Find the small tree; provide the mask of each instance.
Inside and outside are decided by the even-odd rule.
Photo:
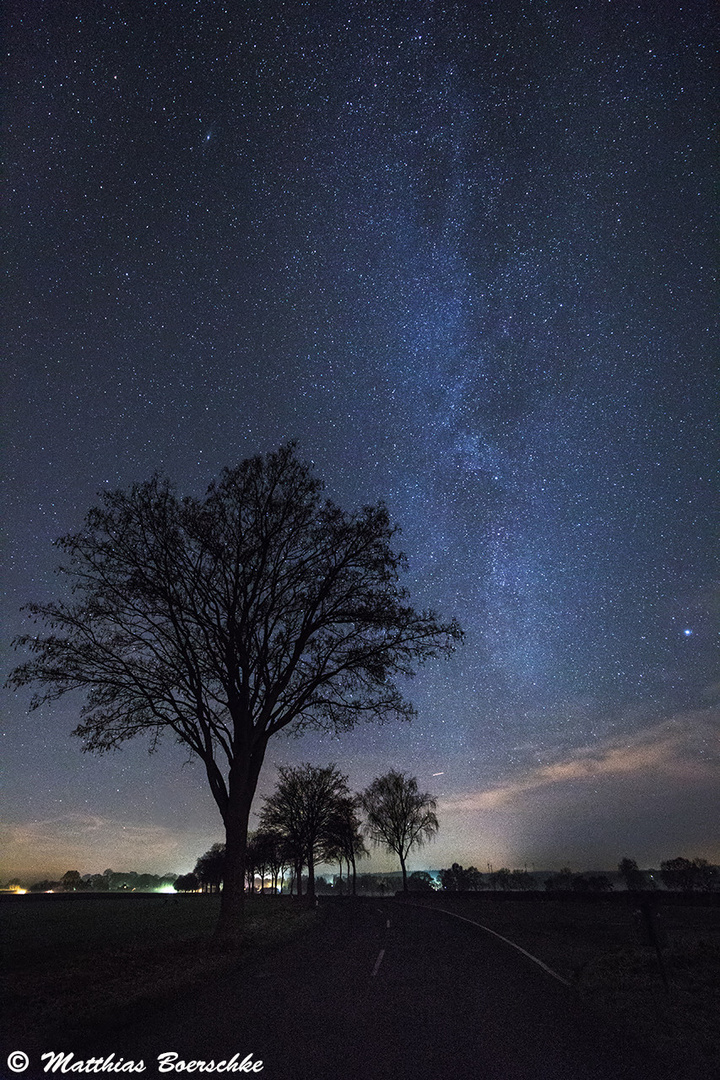
[[[247,833],[253,798],[269,740],[283,729],[350,730],[360,719],[410,718],[414,711],[396,683],[428,658],[450,651],[462,634],[456,622],[441,624],[433,612],[415,612],[399,580],[406,559],[391,546],[396,533],[383,503],[349,514],[322,497],[322,484],[289,445],[264,457],[255,457],[225,471],[203,499],[178,497],[171,483],[158,475],[128,491],[105,492],[78,532],[57,541],[67,560],[62,570],[72,590],[70,600],[28,605],[31,616],[45,628],[45,634],[31,632],[16,641],[32,654],[10,677],[11,686],[38,685],[33,708],[77,689],[87,695],[77,731],[89,751],[108,752],[137,735],[147,734],[152,748],[167,733],[200,759],[226,828],[226,867],[216,939],[226,947],[238,946],[242,929]]]
[[[357,887],[357,860],[368,854],[361,832],[361,823],[358,813],[358,797],[341,796],[336,799],[331,816],[325,828],[322,853],[323,861],[329,863],[338,862],[342,872],[342,862],[345,861],[351,874],[351,887],[352,895],[356,895]]]
[[[361,796],[361,804],[367,818],[366,830],[373,842],[397,854],[400,860],[403,878],[403,892],[408,893],[406,859],[412,847],[421,845],[427,840],[432,839],[440,827],[435,812],[437,802],[431,794],[418,792],[417,780],[393,769],[383,776],[376,778]]]
[[[221,843],[216,843],[199,858],[194,869],[194,874],[198,879],[204,891],[213,892],[219,892],[223,881],[225,869],[225,845]]]
[[[46,879],[30,885],[29,892],[33,893],[38,892],[52,892],[59,891],[61,887],[61,882]]]
[[[323,854],[323,846],[329,842],[332,823],[337,822],[341,802],[349,798],[347,780],[333,764],[323,768],[306,764],[294,768],[285,766],[279,767],[280,778],[275,792],[266,798],[260,817],[263,828],[281,833],[289,839],[294,849],[302,853],[303,864],[308,868],[308,896],[312,899],[315,895],[315,864]]]
[[[479,891],[482,887],[482,875],[475,867],[463,868],[459,863],[453,863],[450,868],[441,870],[439,874],[442,889],[446,891]]]
[[[645,877],[642,871],[639,869],[636,861],[625,856],[618,865],[618,871],[624,882],[627,891],[638,891],[644,889],[645,885]]]
[[[525,869],[514,869],[510,876],[509,885],[509,889],[525,891],[533,889],[535,885],[535,881],[531,874]]]
[[[607,875],[603,874],[589,875],[587,879],[588,883],[588,891],[598,893],[605,893],[613,891],[613,883]]]
[[[428,892],[435,891],[435,883],[433,877],[426,871],[414,871],[409,875],[408,882],[409,891],[414,892]]]
[[[282,869],[288,862],[286,849],[281,834],[277,831],[263,828],[249,834],[246,864],[246,874],[248,886],[251,892],[255,891],[255,877],[260,876],[260,893],[264,891],[266,875],[270,877],[272,887],[276,888],[278,877]]]
[[[289,862],[287,849],[281,834],[273,830],[259,830],[254,835],[257,854],[257,860],[261,868],[261,889],[264,881],[264,873],[269,874],[273,891],[277,891],[279,883]]]
[[[504,867],[490,873],[489,880],[491,886],[493,890],[499,889],[503,891],[507,890],[511,888],[511,872],[509,868]]]
[[[62,879],[62,883],[64,891],[77,891],[81,889],[83,885],[80,873],[76,870],[72,870],[65,873]]]
[[[570,868],[565,867],[544,881],[546,891],[567,891],[572,889],[574,874]]]
[[[189,892],[197,892],[200,888],[200,882],[194,873],[187,874],[178,876],[173,885],[175,891],[184,893]]]

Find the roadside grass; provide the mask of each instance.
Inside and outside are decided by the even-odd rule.
[[[0,982],[4,1003],[4,1031],[26,1049],[46,1048],[55,1036],[72,1037],[129,1023],[204,980],[244,967],[258,970],[265,955],[308,931],[317,921],[317,912],[280,897],[248,897],[245,942],[239,955],[221,955],[208,948],[219,910],[219,896],[194,896],[171,897],[169,904],[157,896],[93,900],[77,898],[40,902],[7,902],[2,904],[4,971]]]
[[[662,905],[659,920],[668,942],[661,952],[669,985],[665,988],[654,948],[641,944],[632,904],[551,900],[526,901],[494,900],[486,895],[438,893],[423,901],[480,923],[515,942],[570,981],[592,1008],[632,1031],[676,1066],[678,1076],[712,1076],[720,1058],[720,907]]]
[[[207,895],[184,895],[176,897],[150,894],[144,896],[86,899],[80,895],[40,901],[26,901],[21,897],[3,903],[0,913],[4,927],[3,957],[7,970],[44,966],[50,961],[70,960],[114,946],[154,944],[159,945],[173,941],[209,936],[217,917],[219,897]]]
[[[602,1010],[618,1012],[657,1046],[666,1058],[675,1062],[681,1077],[683,1063],[692,1062],[697,1076],[712,1076],[720,1057],[720,942],[689,935],[672,940],[662,954],[668,980],[667,990],[661,980],[654,950],[640,946],[620,948],[597,956],[584,967],[580,984],[582,992]]]

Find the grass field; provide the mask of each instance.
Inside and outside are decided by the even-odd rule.
[[[618,1020],[662,1048],[669,1060],[677,1061],[678,1077],[684,1076],[683,1063],[692,1060],[696,1075],[716,1076],[720,1052],[720,906],[661,906],[659,918],[667,943],[661,954],[669,986],[665,987],[654,948],[642,944],[631,904],[620,902],[588,902],[553,900],[529,901],[495,900],[486,894],[435,893],[424,901],[478,922],[512,940],[569,980],[593,1007]]]
[[[113,897],[91,900],[78,896],[40,902],[21,898],[3,903],[0,912],[4,929],[3,955],[9,970],[47,964],[49,956],[59,960],[71,960],[81,953],[94,953],[101,949],[130,944],[142,945],[163,944],[178,940],[208,937],[217,918],[218,896],[181,896],[176,899],[149,894],[136,898]]]
[[[245,946],[241,959],[214,954],[207,949],[219,910],[219,896],[196,895],[171,898],[150,894],[146,897],[85,899],[81,896],[43,901],[13,899],[0,904],[2,928],[4,1029],[16,1044],[29,1051],[47,1043],[54,1035],[131,1021],[177,993],[244,963],[258,966],[263,955],[310,928],[316,922],[316,913],[285,898],[248,897]]]

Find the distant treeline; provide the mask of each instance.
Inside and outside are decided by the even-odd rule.
[[[488,891],[606,893],[618,886],[629,891],[651,891],[661,889],[686,893],[720,892],[720,868],[700,858],[678,857],[661,862],[659,869],[640,870],[635,860],[623,858],[616,871],[575,873],[567,867],[555,872],[503,868],[481,872],[473,866],[466,868],[457,863],[438,872],[414,871],[407,876],[408,889],[413,892],[444,891],[453,892]],[[59,881],[43,880],[30,885],[29,892],[149,892],[174,889],[178,891],[218,891],[222,886],[224,845],[216,844],[198,860],[194,873],[183,875],[168,874],[163,876],[106,870],[103,874],[82,875],[77,871],[68,871]],[[356,875],[355,890],[358,894],[392,894],[402,885],[402,873],[366,873]],[[248,889],[263,892],[266,881],[271,892],[289,889],[293,879],[286,882],[271,874],[265,879],[265,867],[256,867],[251,860],[248,877]],[[319,894],[342,895],[351,891],[351,878],[337,875],[317,875],[314,887]],[[20,881],[15,878],[4,887],[11,890],[21,887]]]
[[[701,858],[678,857],[661,862],[660,869],[641,870],[634,859],[622,858],[616,872],[596,873],[574,873],[568,866],[555,873],[531,873],[526,870],[503,868],[483,874],[474,867],[464,868],[456,862],[448,869],[439,871],[439,888],[446,891],[519,891],[542,890],[550,892],[600,893],[612,891],[616,884],[629,891],[650,891],[664,888],[668,890],[686,892],[713,892],[720,889],[720,869]],[[413,888],[429,889],[438,887],[432,880],[424,881],[418,879]]]
[[[82,875],[76,870],[67,871],[60,880],[43,880],[30,885],[29,892],[65,891],[70,892],[88,892],[131,891],[146,892],[172,888],[177,878],[175,874],[160,876],[152,874],[140,874],[134,871],[116,872],[109,869],[100,874],[90,874]],[[17,879],[8,883],[8,888],[19,887],[20,883]]]

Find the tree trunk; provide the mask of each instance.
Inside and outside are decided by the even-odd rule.
[[[240,763],[236,761],[231,767],[228,778],[228,799],[224,819],[226,836],[225,879],[222,893],[219,919],[214,932],[213,943],[216,949],[230,951],[238,949],[242,941],[245,906],[245,881],[248,827],[252,803],[264,754],[264,747],[249,755]]]
[[[238,948],[241,942],[245,905],[245,861],[247,845],[247,830],[250,813],[250,806],[240,808],[226,820],[226,873],[221,899],[220,915],[214,934],[214,943],[216,947],[229,950]]]
[[[405,861],[401,853],[400,858],[402,871],[403,881],[403,892],[408,893],[407,873],[406,868]]]

